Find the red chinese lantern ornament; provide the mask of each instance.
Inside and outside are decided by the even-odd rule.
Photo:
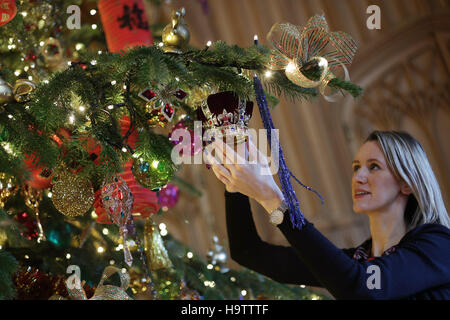
[[[16,0],[0,0],[0,26],[4,25],[12,20],[15,16],[17,12],[17,7],[15,1]]]
[[[99,0],[98,7],[106,38],[109,52],[119,52],[134,46],[152,46],[153,40],[148,24],[142,0]]]

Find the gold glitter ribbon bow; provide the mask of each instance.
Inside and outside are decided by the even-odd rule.
[[[93,296],[89,299],[88,299],[84,290],[81,285],[80,279],[75,275],[75,284],[71,283],[70,285],[66,282],[67,291],[71,300],[133,300],[126,292],[130,282],[130,278],[128,273],[123,273],[117,267],[109,266],[105,268],[102,276]],[[115,273],[118,273],[120,278],[121,283],[120,287],[115,286],[111,285],[104,285],[104,282]],[[58,295],[54,295],[48,300],[68,300],[63,297]]]
[[[331,70],[340,66],[344,69],[346,81],[350,80],[345,66],[350,65],[356,52],[357,48],[356,42],[347,34],[341,31],[334,32],[330,32],[326,21],[324,15],[316,15],[310,18],[305,27],[297,26],[287,23],[273,25],[267,37],[273,48],[268,67],[272,70],[285,70],[286,77],[296,84],[302,87],[307,88],[319,87],[319,91],[326,98],[325,93],[325,89],[328,84],[335,76]]]

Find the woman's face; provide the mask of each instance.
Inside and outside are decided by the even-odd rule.
[[[352,188],[353,210],[357,213],[366,213],[387,211],[391,207],[396,204],[399,198],[403,196],[400,182],[394,176],[388,166],[384,155],[378,143],[374,141],[369,141],[362,145],[357,154],[352,164],[353,173],[352,180]]]

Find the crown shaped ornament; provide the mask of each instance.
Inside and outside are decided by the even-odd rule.
[[[209,141],[220,138],[229,137],[233,137],[233,141],[237,144],[244,142],[248,134],[248,125],[252,115],[253,107],[253,102],[239,97],[232,91],[226,91],[210,95],[206,99],[202,101],[200,108],[197,109],[197,118],[202,121],[202,128],[207,131],[204,135],[204,140]]]

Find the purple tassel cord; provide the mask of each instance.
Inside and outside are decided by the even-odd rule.
[[[303,184],[300,180],[296,178],[288,168],[285,162],[280,142],[276,141],[279,147],[279,162],[280,160],[278,176],[280,181],[282,192],[287,203],[290,214],[291,221],[294,227],[301,229],[305,223],[303,214],[300,209],[298,200],[291,184],[290,179],[292,177],[303,187],[310,191],[314,192],[321,200],[322,205],[324,202],[323,198],[318,192]],[[271,141],[271,130],[275,128],[270,113],[263,88],[259,79],[256,74],[254,77],[254,86],[256,95],[256,99],[260,113],[267,135],[267,141]]]

